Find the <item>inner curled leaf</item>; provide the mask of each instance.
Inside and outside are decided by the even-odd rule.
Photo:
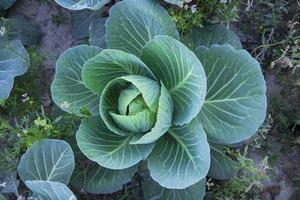
[[[160,85],[155,81],[149,78],[141,76],[134,75],[130,75],[117,78],[108,83],[103,92],[101,96],[100,103],[100,113],[106,124],[109,129],[117,134],[122,135],[127,135],[133,133],[145,133],[151,130],[155,125],[158,106],[160,91]]]
[[[171,126],[172,122],[173,108],[173,102],[170,94],[162,82],[160,84],[152,79],[143,76],[135,75],[129,75],[116,78],[114,79],[107,84],[102,93],[100,99],[100,114],[103,121],[107,127],[113,132],[121,136],[127,136],[133,133],[133,137],[129,144],[146,144],[153,143],[166,133]]]
[[[129,115],[133,115],[138,113],[146,109],[150,110],[148,108],[148,107],[143,98],[142,95],[140,95],[137,97],[129,104],[128,109],[128,113]]]
[[[119,113],[123,115],[127,115],[128,113],[128,107],[131,102],[139,95],[141,94],[139,90],[136,87],[132,86],[130,87],[128,87],[128,88],[121,91],[118,101],[118,105]]]
[[[120,115],[112,113],[110,113],[111,116],[116,124],[121,128],[126,131],[137,133],[144,133],[150,130],[154,125],[156,120],[154,119],[156,118],[155,116],[156,114],[151,111],[152,110],[146,109],[134,115]]]
[[[154,126],[156,119],[156,113],[151,111],[145,102],[141,93],[135,86],[131,85],[131,86],[121,91],[118,101],[119,114],[111,112],[109,112],[114,122],[122,129],[129,132],[139,133],[143,133],[148,131]]]

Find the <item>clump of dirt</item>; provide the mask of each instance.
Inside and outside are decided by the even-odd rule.
[[[39,24],[42,31],[42,37],[39,46],[40,52],[45,59],[44,60],[43,64],[45,68],[54,68],[56,60],[61,53],[73,45],[75,41],[72,37],[70,30],[71,29],[70,24],[71,16],[71,12],[61,7],[53,1],[47,1],[47,3],[40,3],[36,0],[27,0],[25,1],[17,1],[16,5],[9,11],[12,13],[18,12],[23,14],[28,17],[34,20]],[[59,19],[59,24],[55,22],[55,18]]]

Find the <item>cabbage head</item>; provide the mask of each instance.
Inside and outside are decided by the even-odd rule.
[[[112,178],[93,182],[82,187],[87,191],[106,193],[109,191],[102,191],[105,184],[110,184],[111,188],[122,189],[118,185],[129,181],[128,177],[133,176],[132,169],[145,160],[151,179],[142,182],[146,199],[150,199],[158,195],[159,199],[202,199],[205,192],[205,179],[207,175],[214,178],[225,179],[230,172],[229,167],[231,160],[219,150],[225,145],[233,144],[249,138],[256,132],[266,116],[266,88],[260,65],[247,51],[242,49],[241,42],[235,34],[221,25],[214,25],[195,30],[180,40],[175,24],[164,8],[153,0],[124,0],[113,6],[105,23],[105,36],[106,50],[96,46],[82,45],[67,49],[57,61],[55,78],[51,86],[53,100],[60,108],[69,113],[85,117],[76,134],[77,145],[83,154],[97,165],[103,172],[94,170],[89,177],[94,179],[108,173]],[[121,181],[113,181],[122,176],[127,177]],[[86,117],[87,110],[90,116]]]

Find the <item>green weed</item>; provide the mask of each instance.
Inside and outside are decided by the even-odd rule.
[[[0,170],[15,170],[18,164],[18,161],[21,156],[33,143],[42,139],[50,138],[55,139],[62,139],[70,136],[74,134],[75,127],[79,126],[78,125],[78,118],[71,115],[62,115],[54,120],[52,120],[45,115],[43,109],[42,109],[39,115],[37,112],[34,119],[32,121],[31,117],[27,116],[22,117],[19,121],[15,120],[11,123],[0,117],[0,145],[5,150],[0,152],[0,161],[1,165]]]
[[[245,200],[249,199],[258,200],[260,199],[260,193],[263,189],[262,180],[268,179],[267,170],[270,168],[268,162],[268,157],[265,157],[258,166],[255,165],[254,160],[247,157],[248,151],[248,145],[241,152],[240,150],[234,151],[227,148],[227,153],[236,158],[238,162],[238,173],[232,178],[228,181],[223,183],[213,183],[211,179],[210,181],[206,184],[210,186],[212,199],[221,200]]]
[[[6,115],[11,117],[20,116],[24,116],[29,114],[34,113],[40,108],[40,104],[41,88],[39,82],[40,69],[42,64],[43,58],[38,51],[38,47],[34,46],[28,48],[28,52],[30,56],[31,64],[27,72],[22,76],[16,77],[14,87],[9,98],[0,103],[0,115]]]
[[[180,8],[176,6],[172,6],[168,8],[169,13],[175,22],[179,31],[181,35],[185,35],[190,32],[194,28],[201,27],[207,23],[215,23],[219,22],[224,23],[229,23],[235,21],[237,21],[238,17],[237,3],[231,0],[226,1],[214,0],[195,0],[188,4],[185,4],[183,8]]]

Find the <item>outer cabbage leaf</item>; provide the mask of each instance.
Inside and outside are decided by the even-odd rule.
[[[30,149],[26,151],[26,153],[22,155],[18,168],[19,175],[23,182],[30,180],[39,180],[59,182],[61,183],[68,184],[69,181],[75,166],[73,151],[72,150],[68,143],[60,140],[49,139],[45,139],[34,143]]]
[[[127,75],[140,75],[155,79],[152,73],[142,61],[137,57],[131,54],[125,53],[124,51],[108,49],[105,49],[99,54],[93,58],[89,59],[84,65],[82,73],[82,77],[85,84],[87,88],[89,88],[101,96],[103,90],[109,81],[113,80],[115,78]]]
[[[129,53],[135,54],[136,56],[140,55],[142,49],[148,41],[152,39],[157,35],[168,35],[177,39],[179,39],[179,37],[175,24],[172,19],[169,15],[167,11],[162,7],[154,0],[127,0],[118,3],[111,8],[106,24],[107,33],[106,34],[106,40],[109,48],[115,49],[119,49]]]
[[[100,165],[106,168],[113,169],[124,169],[133,166],[142,160],[144,160],[151,152],[153,148],[154,144],[144,145],[132,145],[128,143],[132,138],[132,136],[122,136],[115,134],[108,129],[100,117],[93,117],[83,121],[78,130],[76,134],[77,143],[81,151],[91,160],[96,162]]]
[[[73,38],[78,39],[83,39],[88,37],[89,35],[89,28],[92,21],[96,19],[100,19],[102,14],[102,12],[97,10],[98,11],[94,11],[88,10],[87,9],[85,10],[75,12],[72,14],[71,23],[71,31]],[[95,46],[97,45],[92,45]]]
[[[233,177],[236,171],[237,163],[229,157],[223,152],[223,148],[224,146],[210,143],[211,151],[211,163],[209,171],[208,176],[215,179],[224,180],[229,179],[229,178]]]
[[[0,17],[2,17],[6,16],[7,10],[4,10],[4,9],[0,7]]]
[[[205,178],[191,186],[188,187],[184,189],[168,189],[160,186],[159,184],[152,180],[148,177],[147,177],[142,180],[143,195],[144,193],[145,200],[201,200],[204,198],[205,194]]]
[[[6,10],[7,9],[11,7],[16,1],[17,0],[1,0],[0,3],[0,8],[2,8]]]
[[[171,95],[174,103],[173,124],[178,125],[182,125],[188,123],[197,116],[204,102],[206,90],[206,76],[201,64],[196,55],[180,42],[168,36],[158,36],[146,44],[142,51],[141,58],[143,62],[147,65],[157,78],[163,82]]]
[[[173,127],[160,139],[158,141],[148,159],[148,168],[149,168],[151,177],[163,187],[173,189],[184,189],[196,183],[205,177],[208,172],[210,164],[210,150],[205,133],[199,121],[196,119],[188,124],[181,127]]]
[[[4,40],[0,41],[0,101],[8,98],[9,95],[13,87],[14,79],[17,76],[24,74],[27,70],[30,64],[29,58],[29,54],[28,53],[22,44],[23,43],[19,40],[14,40],[9,42],[5,42]]]
[[[126,169],[120,170],[113,170],[102,167],[96,163],[92,163],[84,169],[75,169],[73,177],[71,179],[71,185],[80,191],[84,191],[89,193],[98,194],[106,194],[115,192],[122,189],[123,185],[131,181],[131,179],[137,170],[137,165]]]
[[[89,27],[89,41],[90,45],[97,46],[103,48],[107,48],[107,45],[105,40],[106,30],[105,24],[107,19],[107,18],[97,18],[93,19]]]
[[[76,137],[69,137],[68,141],[72,148],[75,155],[76,161],[77,164],[70,181],[70,185],[80,191],[97,194],[103,194],[112,193],[117,191],[121,189],[123,185],[129,182],[134,175],[137,170],[138,165],[126,169],[120,170],[114,170],[105,168],[99,165],[98,164],[87,159],[80,150],[76,142]]]
[[[3,186],[2,188],[1,186],[0,193],[7,194],[13,193],[14,194],[17,196],[19,196],[18,187],[19,189],[20,182],[18,178],[17,177],[17,173],[16,171],[12,171],[6,170],[5,171],[1,170],[0,173],[0,178],[1,182],[5,183],[4,189]]]
[[[198,116],[202,123],[209,140],[214,143],[225,144],[232,144],[237,143],[250,137],[254,134],[265,119],[267,106],[266,97],[266,88],[264,78],[259,64],[246,50],[237,50],[229,45],[213,45],[211,48],[199,47],[195,51],[204,67],[207,77],[207,96],[201,111]]]
[[[89,59],[95,56],[100,53],[102,49],[97,47],[92,47],[85,45],[81,45],[76,47],[66,50],[59,58],[56,64],[56,72],[54,80],[51,86],[52,97],[55,103],[63,110],[69,113],[82,116],[81,109],[85,107],[90,111],[93,116],[99,114],[99,101],[100,97],[93,92],[86,88],[82,80],[81,75],[82,69],[85,62]]]
[[[232,46],[237,49],[241,49],[243,48],[240,40],[238,36],[233,32],[221,24],[214,24],[216,25],[211,25],[196,29],[192,30],[193,31],[186,36],[185,36],[183,40],[184,43],[193,50],[200,46],[209,47],[210,47],[215,44],[228,44]]]
[[[188,2],[188,0],[165,0],[165,2],[169,2],[168,3],[176,5],[180,7],[183,7],[183,4],[186,2]]]
[[[25,46],[29,46],[38,44],[41,37],[41,30],[39,25],[33,20],[22,14],[13,14],[8,20],[4,18],[0,19],[0,27],[4,26],[6,30],[5,31],[4,37],[7,37],[8,40],[20,39]]]
[[[58,182],[46,181],[35,180],[33,181],[26,181],[26,186],[36,195],[37,195],[41,196],[43,200],[76,200],[77,198],[67,186],[63,184]]]
[[[6,199],[0,192],[0,200],[6,200]]]
[[[98,10],[111,1],[109,0],[55,0],[59,5],[67,9],[74,10],[90,9],[91,10]]]

